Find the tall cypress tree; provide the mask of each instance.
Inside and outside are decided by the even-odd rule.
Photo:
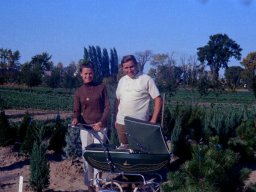
[[[102,61],[103,63],[102,59],[102,55],[101,48],[98,46],[96,46],[96,55],[97,61],[96,65],[97,65],[98,70],[97,74],[98,72],[97,77],[98,75],[98,81],[102,81],[103,77],[102,68]]]
[[[110,59],[111,71],[111,75],[117,75],[118,73],[118,58],[117,53],[115,48],[113,48],[112,50],[111,48],[110,54],[111,58]]]
[[[102,67],[102,71],[103,77],[107,77],[110,76],[110,67],[109,62],[110,64],[108,52],[106,48],[103,49]]]
[[[90,60],[89,53],[87,49],[87,48],[84,47],[84,53],[83,58],[84,60],[89,61]]]
[[[114,48],[110,50],[110,56],[108,53],[107,49],[102,49],[98,46],[89,46],[87,50],[87,48],[84,48],[84,52],[83,59],[86,60],[93,62],[94,64],[93,68],[95,72],[95,81],[101,82],[102,81],[104,77],[109,77],[110,75],[115,76],[118,74],[118,57],[116,49]]]

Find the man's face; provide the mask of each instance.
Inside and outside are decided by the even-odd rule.
[[[86,84],[92,82],[93,81],[94,73],[92,69],[90,68],[83,68],[80,74],[82,78],[84,84],[85,83]]]
[[[123,67],[123,72],[131,78],[134,78],[138,71],[137,70],[137,66],[132,62],[134,61],[130,61],[123,63],[122,69]]]

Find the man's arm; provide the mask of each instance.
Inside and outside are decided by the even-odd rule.
[[[152,117],[150,121],[152,123],[156,123],[159,115],[161,111],[162,105],[162,100],[160,95],[154,99],[154,106],[153,113]]]
[[[118,112],[118,108],[120,101],[120,100],[116,98],[115,100],[114,107],[114,123],[116,121],[116,117]]]

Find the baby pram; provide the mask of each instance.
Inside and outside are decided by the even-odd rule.
[[[126,191],[131,191],[135,192],[142,191],[160,191],[160,183],[163,182],[168,164],[170,160],[170,154],[162,133],[161,126],[129,117],[125,117],[125,123],[129,145],[129,149],[121,150],[117,149],[116,146],[105,144],[100,140],[100,144],[92,144],[87,146],[83,155],[88,163],[93,167],[102,171],[105,172],[102,178],[95,178],[101,187],[101,191],[124,191],[124,188],[130,188]],[[92,134],[96,134],[94,131],[90,130]]]

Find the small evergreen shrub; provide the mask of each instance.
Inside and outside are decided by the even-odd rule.
[[[65,145],[65,137],[67,130],[67,122],[65,122],[61,119],[59,115],[58,115],[55,120],[54,126],[52,128],[52,133],[49,141],[49,145],[48,149],[53,150],[57,153],[61,153],[63,152],[63,148]]]
[[[22,121],[17,130],[17,141],[19,142],[23,142],[25,138],[27,131],[27,130],[30,125],[32,121],[32,119],[29,113],[27,111],[22,120]]]
[[[74,128],[73,129],[70,125],[67,130],[67,132],[65,138],[66,146],[64,148],[64,152],[66,157],[69,158],[74,158],[81,157],[82,153],[82,150],[80,136],[80,129]]]
[[[231,138],[229,141],[229,145],[231,148],[231,149],[240,154],[242,162],[243,161],[250,161],[255,162],[256,158],[256,129],[255,120],[251,119],[249,119],[247,120],[242,122],[240,126],[237,127],[236,132],[236,137]]]
[[[234,167],[238,160],[237,154],[228,149],[222,149],[218,143],[219,140],[218,137],[211,137],[208,145],[204,144],[194,144],[192,147],[192,159],[184,163],[178,171],[174,172],[170,172],[168,176],[168,182],[162,185],[163,191],[206,191],[210,192],[223,191],[234,191],[236,184],[237,179],[235,179],[232,173]]]
[[[1,111],[0,114],[0,146],[6,146],[14,143],[16,136],[16,129],[12,128],[4,111]]]
[[[33,145],[30,162],[30,181],[29,179],[30,186],[33,190],[37,192],[41,192],[46,188],[49,186],[49,179],[50,171],[48,161],[47,163],[46,152],[47,147],[46,145],[43,141],[44,132],[44,128],[42,127],[36,127],[35,130],[35,139]]]
[[[42,123],[34,121],[32,121],[27,128],[26,134],[24,140],[21,145],[20,150],[21,153],[27,154],[31,154],[34,142],[35,142],[36,136],[35,137],[36,132],[35,132],[37,127],[41,127],[42,125]]]

